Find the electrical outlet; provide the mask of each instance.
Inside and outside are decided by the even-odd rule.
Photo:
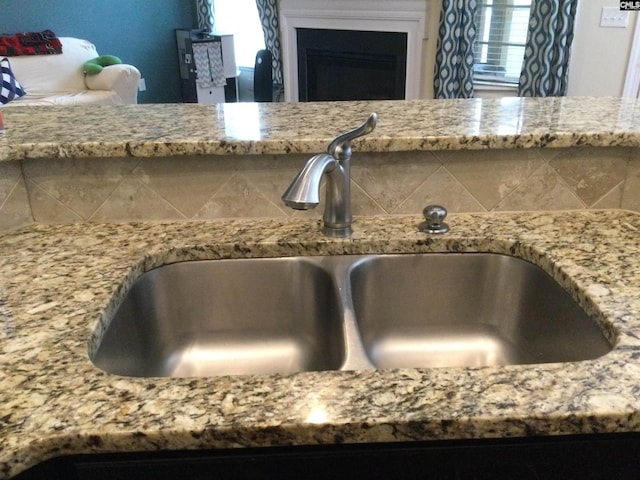
[[[139,92],[143,92],[146,91],[146,82],[144,78],[141,78],[139,84],[138,88]]]
[[[600,22],[600,27],[605,27],[624,28],[628,27],[629,21],[629,11],[620,11],[618,7],[602,7]]]

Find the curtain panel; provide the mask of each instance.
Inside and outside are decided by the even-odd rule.
[[[518,95],[531,97],[564,96],[567,92],[570,54],[574,33],[575,18],[578,0],[533,0],[532,4],[522,72],[518,87]]]
[[[473,48],[477,32],[474,19],[478,6],[477,0],[443,0],[439,26],[434,81],[435,98],[468,98],[473,97],[473,75],[474,57]]]
[[[281,44],[279,28],[278,12],[276,0],[256,0],[258,11],[264,34],[265,45],[272,55],[273,91],[273,97],[274,101],[280,101],[283,96],[284,90],[281,55]]]
[[[197,20],[198,25],[198,29],[204,30],[208,32],[213,31],[214,23],[214,13],[213,4],[212,0],[195,0],[196,4]]]

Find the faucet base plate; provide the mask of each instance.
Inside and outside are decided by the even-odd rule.
[[[335,238],[340,238],[349,237],[352,233],[352,229],[350,225],[348,226],[335,228],[324,225],[323,230],[324,235]]]

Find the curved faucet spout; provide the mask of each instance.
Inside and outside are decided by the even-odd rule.
[[[320,185],[324,174],[327,173],[325,210],[323,217],[323,231],[325,235],[335,237],[346,237],[352,234],[351,221],[350,165],[352,152],[350,142],[355,138],[368,134],[375,128],[377,121],[377,114],[373,113],[360,127],[340,135],[330,143],[326,153],[318,154],[310,158],[281,197],[285,205],[291,208],[301,210],[308,210],[318,205]]]
[[[319,204],[319,195],[320,185],[323,175],[330,172],[339,166],[338,161],[331,155],[324,153],[316,155],[309,159],[282,196],[282,199],[288,207],[299,210],[307,210],[313,208]]]

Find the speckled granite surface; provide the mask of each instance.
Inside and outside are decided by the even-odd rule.
[[[310,220],[113,224],[34,225],[0,237],[0,478],[7,478],[47,458],[68,453],[328,443],[338,438],[346,442],[473,438],[631,431],[640,429],[640,268],[640,215],[622,211],[586,211],[561,213],[463,214],[449,216],[450,234],[434,237],[418,232],[419,215],[356,219],[351,239],[328,239],[319,234],[318,222]],[[408,369],[203,378],[131,378],[111,376],[94,367],[89,358],[90,338],[113,302],[141,272],[162,264],[187,260],[261,256],[411,252],[504,252],[531,260],[548,271],[605,324],[614,329],[615,350],[599,359],[574,363],[475,368]],[[320,410],[325,421],[316,422]]]
[[[0,160],[15,160],[23,158],[157,156],[242,153],[253,154],[314,153],[324,150],[336,134],[359,126],[373,110],[379,114],[379,125],[372,134],[354,142],[354,149],[373,152],[390,151],[589,146],[640,146],[639,104],[637,99],[564,97],[560,98],[526,98],[306,103],[242,103],[211,106],[192,104],[54,107],[15,107],[4,111],[6,135],[0,138]]]

